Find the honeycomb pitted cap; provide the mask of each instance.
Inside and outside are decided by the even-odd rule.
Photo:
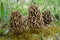
[[[52,20],[51,17],[50,12],[51,11],[47,10],[43,12],[43,20],[44,18],[43,22],[44,20],[44,25],[49,24],[50,24]]]
[[[31,5],[29,9],[29,13],[28,22],[30,28],[40,28],[42,26],[43,22],[42,16],[39,9],[36,5]]]
[[[19,32],[23,32],[24,28],[22,17],[21,13],[18,11],[14,11],[16,12],[12,12],[11,16],[10,21],[11,30],[14,32],[21,33]]]

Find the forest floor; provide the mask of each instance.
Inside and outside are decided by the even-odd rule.
[[[31,32],[31,30],[26,30],[28,31],[18,35],[11,33],[7,36],[8,35],[0,37],[0,40],[60,40],[60,27],[54,26],[54,27],[52,26],[48,26],[48,27],[40,29],[37,29],[33,30],[33,28]]]

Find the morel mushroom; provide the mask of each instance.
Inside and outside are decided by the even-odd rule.
[[[43,23],[42,15],[39,10],[39,8],[35,5],[31,5],[29,11],[28,23],[30,28],[41,28],[41,27]]]
[[[50,24],[52,20],[51,19],[50,11],[47,10],[43,12],[43,17],[44,25]]]
[[[59,16],[60,15],[56,14],[55,15],[56,20],[59,20]]]
[[[22,16],[19,11],[16,11],[11,14],[11,18],[10,22],[12,31],[18,33],[23,32],[24,28],[25,28],[23,24]]]

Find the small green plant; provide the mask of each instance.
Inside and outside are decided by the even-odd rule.
[[[1,2],[1,19],[4,20],[5,16],[5,11],[3,2]]]

